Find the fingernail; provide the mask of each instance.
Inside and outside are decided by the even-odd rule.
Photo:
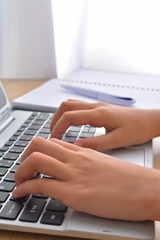
[[[83,145],[82,141],[75,141],[74,144],[78,146],[82,147]]]
[[[18,189],[16,188],[12,191],[12,195],[15,197],[17,197],[18,193]]]

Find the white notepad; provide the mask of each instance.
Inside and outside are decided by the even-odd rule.
[[[76,86],[84,87],[89,89],[93,89],[121,96],[128,97],[132,97],[137,101],[134,105],[135,108],[145,108],[143,109],[160,108],[160,76],[141,75],[137,74],[132,74],[112,72],[99,71],[87,70],[80,70],[63,79],[52,79],[48,81],[41,86],[22,96],[18,98],[13,100],[13,107],[18,108],[29,109],[41,111],[53,111],[59,107],[62,102],[68,99],[77,99],[86,101],[91,102],[98,102],[98,100],[88,97],[77,94],[61,87],[62,84],[68,84]]]

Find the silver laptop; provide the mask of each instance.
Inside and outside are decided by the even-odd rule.
[[[29,195],[20,199],[14,199],[11,193],[15,187],[14,174],[20,162],[21,154],[22,156],[24,150],[35,136],[40,136],[45,138],[49,138],[49,126],[54,113],[24,111],[11,109],[7,97],[0,82],[0,229],[30,232],[66,236],[96,239],[145,239],[145,240],[154,238],[154,222],[150,221],[138,222],[114,220],[106,219],[79,212],[65,206],[56,200],[40,194]],[[153,167],[152,143],[150,142],[140,146],[136,146],[123,149],[108,151],[107,153],[115,156],[124,160],[148,167]],[[62,141],[74,142],[78,138],[103,134],[104,128],[94,128],[91,126],[87,125],[85,126],[71,126],[63,137]],[[37,177],[43,177],[50,178],[50,176],[42,175],[40,172]]]

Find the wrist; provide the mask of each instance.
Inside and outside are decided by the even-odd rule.
[[[148,179],[148,189],[146,198],[147,202],[146,210],[148,211],[148,220],[153,220],[160,221],[160,183],[160,171],[155,169],[151,169],[152,173],[150,177]]]
[[[154,109],[149,111],[148,117],[150,120],[150,125],[149,127],[152,133],[151,134],[153,135],[152,138],[155,137],[156,137],[160,136],[160,109]]]

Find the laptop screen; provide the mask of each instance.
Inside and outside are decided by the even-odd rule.
[[[2,86],[0,83],[0,109],[3,107],[7,104],[7,100],[2,88]]]

